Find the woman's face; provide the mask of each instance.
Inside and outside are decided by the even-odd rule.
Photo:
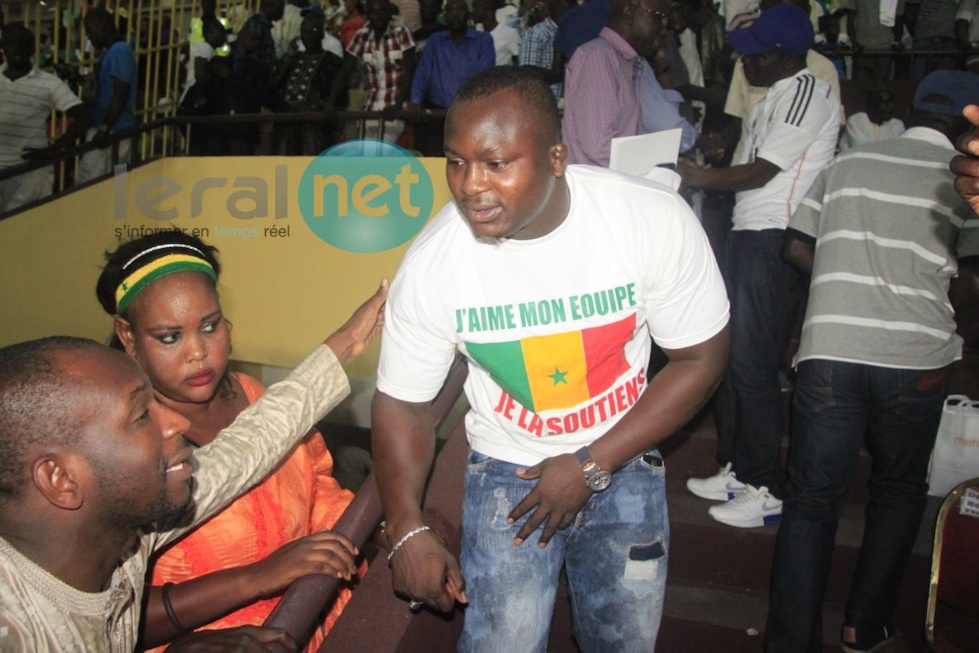
[[[207,403],[214,397],[226,371],[231,345],[229,324],[223,316],[215,287],[209,278],[199,272],[179,272],[167,276],[155,282],[134,300],[128,312],[131,322],[119,319],[116,328],[128,354],[140,364],[149,377],[156,393],[174,402],[191,403]]]

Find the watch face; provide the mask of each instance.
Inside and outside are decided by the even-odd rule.
[[[609,487],[611,480],[611,473],[605,471],[601,471],[596,473],[588,479],[588,484],[590,489],[596,492],[602,491]]]

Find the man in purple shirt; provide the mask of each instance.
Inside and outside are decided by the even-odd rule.
[[[608,26],[601,30],[599,37],[579,47],[567,66],[565,86],[565,108],[562,126],[564,141],[569,148],[569,162],[609,167],[611,138],[642,134],[640,95],[643,71],[642,58],[655,55],[665,26],[670,4],[665,0],[611,0]]]
[[[422,109],[447,109],[461,86],[479,71],[495,66],[495,51],[492,37],[487,32],[479,32],[468,26],[469,10],[465,0],[448,0],[445,5],[444,14],[447,30],[433,33],[428,39],[412,82],[409,105],[407,109],[412,120],[416,121],[416,148],[427,156],[443,156],[443,143],[444,118],[418,121]]]

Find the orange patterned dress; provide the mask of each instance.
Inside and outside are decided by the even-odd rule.
[[[179,583],[227,568],[243,566],[259,561],[289,542],[322,529],[332,528],[353,498],[353,494],[341,488],[332,476],[333,460],[320,434],[311,432],[274,473],[212,518],[163,551],[153,562],[151,585],[160,586],[167,582]],[[247,605],[201,628],[216,629],[248,625],[261,625],[280,599],[276,596]],[[306,651],[316,651],[326,634],[349,600],[351,593],[349,588],[341,588],[323,624],[313,634]],[[234,374],[251,404],[264,393],[264,387],[254,378],[241,374]],[[165,646],[153,650],[163,651]]]

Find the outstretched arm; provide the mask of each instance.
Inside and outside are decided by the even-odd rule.
[[[678,164],[677,171],[681,176],[686,186],[708,190],[739,192],[763,187],[777,175],[780,170],[778,166],[766,160],[758,158],[754,162],[725,168],[704,168],[689,164],[682,160]]]

